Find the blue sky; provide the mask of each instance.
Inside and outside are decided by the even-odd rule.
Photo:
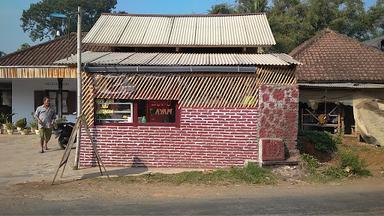
[[[210,9],[211,5],[224,2],[233,3],[235,0],[119,0],[115,10],[119,11],[126,11],[130,13],[139,13],[184,14],[196,13],[198,14],[205,13]],[[0,36],[0,50],[9,53],[14,51],[23,43],[35,44],[40,42],[33,42],[29,39],[28,34],[24,33],[20,25],[20,18],[23,10],[28,9],[30,4],[38,2],[40,0],[0,0],[0,27],[1,31]],[[368,6],[374,4],[377,0],[366,0]]]

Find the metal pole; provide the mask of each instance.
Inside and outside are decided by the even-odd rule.
[[[57,98],[58,104],[57,102],[58,106],[58,117],[61,118],[63,117],[62,112],[63,114],[63,107],[62,103],[63,99],[63,78],[59,78],[57,79],[58,83],[58,91]]]
[[[81,83],[81,32],[81,8],[82,7],[78,6],[77,29],[77,118],[79,119],[81,115],[81,88],[82,90]],[[75,162],[74,167],[78,169],[79,163],[79,157],[80,137],[80,133],[81,127],[80,127],[77,133],[76,146]]]

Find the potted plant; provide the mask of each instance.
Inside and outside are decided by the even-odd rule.
[[[28,127],[24,128],[22,131],[21,129],[21,134],[24,135],[28,135],[30,131],[30,129],[31,128]]]
[[[0,122],[2,125],[4,130],[5,128],[6,130],[6,123],[9,123],[10,122],[13,115],[15,115],[15,113],[0,112]]]
[[[38,128],[36,120],[33,121],[29,123],[29,124],[31,128],[31,132],[34,133],[36,133],[36,131]]]
[[[59,124],[66,123],[67,121],[66,117],[64,116],[60,118],[58,118],[56,119],[53,124],[54,128],[57,129]]]
[[[14,126],[12,123],[8,122],[7,124],[6,122],[6,129],[8,134],[13,134]]]
[[[15,126],[17,127],[17,131],[20,132],[24,129],[25,129],[25,128],[27,124],[27,122],[26,118],[21,118],[23,119],[18,119],[20,120],[16,121]]]

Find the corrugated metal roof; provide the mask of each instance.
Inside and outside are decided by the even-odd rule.
[[[270,46],[275,45],[275,40],[268,22],[266,15],[262,14],[224,15],[187,15],[183,16],[179,15],[170,16],[158,15],[142,15],[120,14],[103,14],[92,28],[87,36],[84,38],[83,43],[96,44],[114,46],[147,46],[198,47],[210,46],[229,47],[247,47]]]
[[[365,83],[298,83],[299,86],[308,87],[330,88],[344,88],[363,89],[380,89],[384,88],[384,84]]]
[[[52,40],[36,45],[32,46],[29,48],[6,55],[0,58],[0,67],[7,67],[11,66],[18,67],[24,67],[51,66],[56,61],[64,58],[72,54],[76,54],[76,33],[71,33],[71,34],[56,38]],[[82,48],[83,51],[91,50],[94,51],[111,51],[111,48],[106,47],[102,47],[85,44]]]
[[[82,62],[91,65],[133,65],[164,66],[199,66],[222,65],[263,65],[286,66],[300,63],[286,55],[282,58],[275,54],[234,54],[212,53],[202,53],[204,54],[196,53],[138,53],[98,52],[89,52],[91,51],[82,53]],[[54,62],[57,64],[66,64],[64,65],[76,64],[76,55]]]

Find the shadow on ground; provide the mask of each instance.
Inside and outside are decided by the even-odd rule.
[[[107,168],[107,172],[102,175],[106,175],[107,174],[110,176],[124,176],[133,175],[142,174],[148,171],[148,167],[144,164],[140,158],[134,156],[132,166],[130,167],[120,169],[116,169],[108,170]],[[84,174],[81,178],[81,179],[85,179],[98,177],[101,175],[100,172],[93,172],[95,173],[90,173]]]

